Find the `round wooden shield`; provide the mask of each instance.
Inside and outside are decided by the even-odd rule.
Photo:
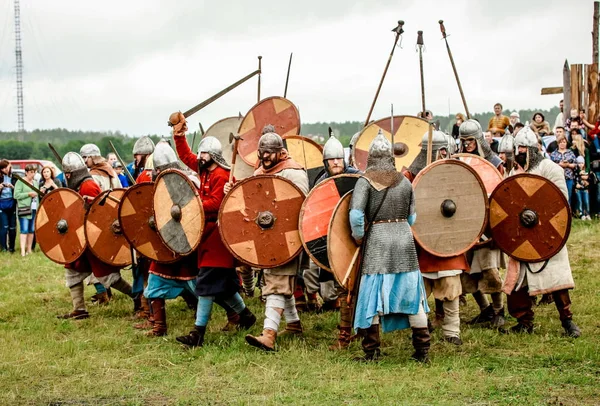
[[[201,201],[197,189],[184,172],[176,169],[171,169],[160,173],[155,182],[153,200],[153,209],[156,226],[160,237],[166,246],[178,255],[184,256],[192,253],[199,246],[204,226],[204,213]]]
[[[488,197],[493,192],[500,182],[504,179],[502,175],[495,166],[484,158],[477,155],[465,153],[460,153],[452,156],[453,158],[457,158],[466,163],[476,171],[485,186]]]
[[[252,167],[255,167],[258,159],[257,155],[258,143],[265,125],[272,124],[275,128],[275,132],[283,137],[289,135],[297,135],[300,131],[300,118],[298,110],[292,102],[282,97],[270,97],[262,100],[252,107],[246,115],[241,123],[237,132],[243,139],[238,145],[238,152],[243,160]]]
[[[222,240],[232,254],[239,260],[248,265],[259,268],[272,268],[286,264],[299,255],[302,249],[298,228],[300,210],[305,197],[301,190],[292,182],[279,176],[271,175],[258,175],[238,182],[225,197],[221,205],[218,218]]]
[[[118,219],[118,207],[126,189],[115,189],[111,191],[109,190],[103,192],[94,199],[87,214],[85,224],[85,235],[90,249],[95,256],[102,261],[110,265],[121,267],[129,266],[132,262],[131,249],[130,245],[125,237]]]
[[[490,224],[494,241],[499,248],[508,255],[517,260],[527,262],[539,262],[550,258],[558,253],[567,241],[571,226],[571,216],[568,202],[558,187],[543,177],[531,174],[524,173],[509,177],[501,182],[490,197]]]
[[[76,192],[66,188],[59,188],[45,195],[40,204],[35,219],[35,234],[37,243],[44,254],[52,261],[61,264],[66,264],[74,262],[82,255],[86,247],[86,241],[84,229],[85,215],[84,199]]]
[[[329,228],[329,224],[335,208],[340,200],[347,192],[352,191],[360,175],[356,174],[341,174],[324,180],[313,188],[307,196],[300,211],[299,224],[300,237],[303,245],[310,258],[321,268],[330,271],[329,261],[327,253],[327,237]]]
[[[231,162],[233,148],[229,140],[230,133],[236,134],[243,119],[243,117],[237,116],[235,117],[229,117],[219,120],[208,128],[204,135],[204,137],[212,136],[216,138],[221,142],[223,151],[223,156],[229,165]]]
[[[321,176],[324,173],[325,169],[323,161],[323,147],[311,139],[300,135],[290,135],[283,137],[285,147],[292,158],[306,169],[309,178],[309,182],[312,186],[317,178]]]
[[[359,257],[360,246],[357,246],[352,236],[349,220],[349,208],[352,195],[352,191],[345,194],[339,201],[334,210],[329,224],[329,228],[327,238],[327,252],[331,271],[337,281],[341,286],[347,287],[354,282],[351,279],[357,275],[353,275],[359,265]]]
[[[162,242],[156,228],[152,204],[153,203],[154,183],[141,183],[128,188],[121,199],[121,202],[118,209],[118,216],[122,231],[125,237],[134,249],[144,256],[157,262],[168,263],[177,261],[180,257],[172,251]]]
[[[414,237],[423,249],[436,256],[445,257],[460,255],[476,244],[486,227],[489,204],[484,184],[473,168],[460,160],[447,159],[434,162],[420,171],[413,181],[413,186],[415,198],[416,220],[412,227]]]
[[[429,124],[426,120],[412,116],[393,116],[394,140],[394,150],[396,169],[399,171],[409,167],[421,150],[421,141],[424,134],[428,132]],[[373,122],[366,126],[361,132],[352,150],[353,158],[355,166],[362,171],[366,170],[369,148],[371,143],[381,129],[385,137],[391,142],[391,119],[388,117]]]

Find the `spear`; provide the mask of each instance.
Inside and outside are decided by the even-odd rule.
[[[422,54],[424,45],[423,36],[423,31],[418,30],[417,46],[419,54],[420,72],[421,87],[422,101],[422,116],[425,120],[426,116],[425,91],[424,82],[424,76],[423,59]],[[431,164],[432,158],[432,125],[430,122],[428,125],[427,158],[427,165]]]
[[[403,30],[404,20],[398,20],[398,26],[391,31],[396,34],[393,46],[389,56],[381,79],[378,86],[374,99],[371,106],[366,120],[364,126],[366,127],[368,124],[376,102],[379,94],[393,55],[395,49],[400,36],[404,32]]]
[[[288,85],[292,61],[293,53],[290,54],[290,55],[287,72],[286,81],[285,83],[284,96],[282,97],[286,98],[287,94]]]
[[[452,68],[456,79],[460,94],[465,110],[468,119],[472,118],[468,109],[466,101],[461,84],[456,68],[452,54],[447,40],[447,36],[445,28],[443,22],[443,20],[439,20],[440,28],[441,31],[446,44],[447,51],[449,56]]]
[[[261,84],[261,70],[262,72],[261,64],[262,56],[258,56],[258,73],[259,71],[258,77],[258,81],[257,98],[257,102],[260,102]]]

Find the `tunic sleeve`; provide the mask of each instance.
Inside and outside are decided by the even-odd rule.
[[[173,136],[177,152],[182,162],[192,170],[197,172],[197,155],[192,152],[188,144],[185,136]]]
[[[365,213],[369,199],[370,191],[371,188],[368,182],[365,178],[359,178],[355,186],[351,199],[349,217],[353,237],[356,239],[361,239],[364,237],[365,229]]]

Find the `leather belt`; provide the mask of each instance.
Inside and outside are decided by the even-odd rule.
[[[391,223],[406,222],[407,222],[407,219],[386,219],[388,220],[384,220],[374,221],[373,224]]]

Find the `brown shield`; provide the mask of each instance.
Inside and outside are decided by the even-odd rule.
[[[299,255],[302,249],[298,228],[299,213],[305,197],[301,190],[292,182],[279,176],[269,175],[258,175],[238,182],[224,198],[219,213],[219,228],[222,240],[234,257],[248,265],[259,268],[272,268],[286,264]]]
[[[84,229],[85,215],[84,199],[75,191],[65,188],[59,188],[45,195],[40,204],[35,220],[35,236],[42,252],[52,261],[61,264],[66,264],[74,262],[82,255],[86,247],[86,242]]]
[[[239,127],[238,134],[244,139],[238,143],[238,151],[242,160],[252,167],[255,167],[258,159],[257,154],[258,142],[262,134],[263,127],[269,124],[274,125],[276,133],[283,137],[289,135],[297,135],[300,131],[300,118],[299,113],[295,105],[290,101],[282,97],[270,97],[260,101],[247,113]]]
[[[212,136],[218,139],[222,143],[223,156],[227,163],[231,164],[233,152],[233,143],[230,142],[230,133],[236,134],[243,119],[241,116],[235,116],[222,119],[213,124],[205,133],[204,137]],[[240,159],[236,159],[236,162],[234,172],[235,179],[240,180],[253,175],[254,168]]]
[[[399,171],[409,167],[421,150],[421,140],[424,134],[428,132],[429,125],[426,120],[412,116],[393,116],[394,142],[394,150],[396,169]],[[391,122],[390,116],[373,122],[366,126],[361,132],[352,150],[353,158],[355,166],[362,171],[366,170],[369,148],[371,143],[381,129],[385,137],[391,142]]]
[[[415,240],[428,252],[439,257],[448,257],[462,254],[475,245],[484,231],[486,226],[488,211],[488,200],[485,186],[473,168],[461,161],[452,159],[447,159],[434,162],[418,173],[413,182],[416,213],[416,220],[412,227]]]
[[[106,190],[96,197],[92,202],[86,217],[85,226],[85,234],[90,249],[95,256],[102,261],[110,265],[121,267],[129,266],[132,262],[131,249],[130,245],[125,237],[118,219],[118,208],[121,200],[125,192],[125,189]]]
[[[503,179],[502,175],[495,166],[484,158],[477,155],[465,153],[460,153],[452,156],[466,163],[476,171],[485,186],[486,191],[489,196]]]
[[[330,267],[327,252],[327,237],[329,228],[329,224],[335,209],[340,200],[347,192],[352,191],[360,175],[356,174],[341,174],[324,180],[313,188],[307,196],[301,208],[299,221],[300,229],[300,236],[303,246],[310,257],[320,268],[330,271]]]
[[[285,148],[293,159],[304,167],[307,171],[309,182],[312,186],[316,180],[320,176],[324,173],[323,152],[322,146],[318,144],[310,138],[299,135],[288,135],[283,138]]]
[[[571,226],[571,217],[568,202],[558,187],[543,177],[525,173],[509,177],[501,182],[490,197],[490,224],[494,241],[499,248],[508,255],[517,260],[527,262],[539,262],[550,258],[558,253],[567,241]]]
[[[184,256],[190,254],[196,249],[200,242],[204,225],[204,213],[202,205],[197,189],[184,172],[176,169],[171,169],[160,173],[155,182],[153,200],[153,209],[156,226],[160,237],[166,246],[178,255]]]
[[[352,236],[349,220],[349,209],[352,195],[352,191],[345,194],[338,203],[335,208],[329,224],[329,228],[327,236],[327,252],[331,271],[338,283],[346,289],[351,290],[359,275],[358,273],[360,262],[359,256],[360,248],[355,242]]]
[[[134,249],[144,256],[157,262],[166,263],[177,261],[180,257],[169,249],[161,240],[156,228],[156,224],[152,207],[154,188],[154,183],[141,183],[128,188],[121,199],[121,202],[118,209],[118,216],[122,231],[125,237]]]

